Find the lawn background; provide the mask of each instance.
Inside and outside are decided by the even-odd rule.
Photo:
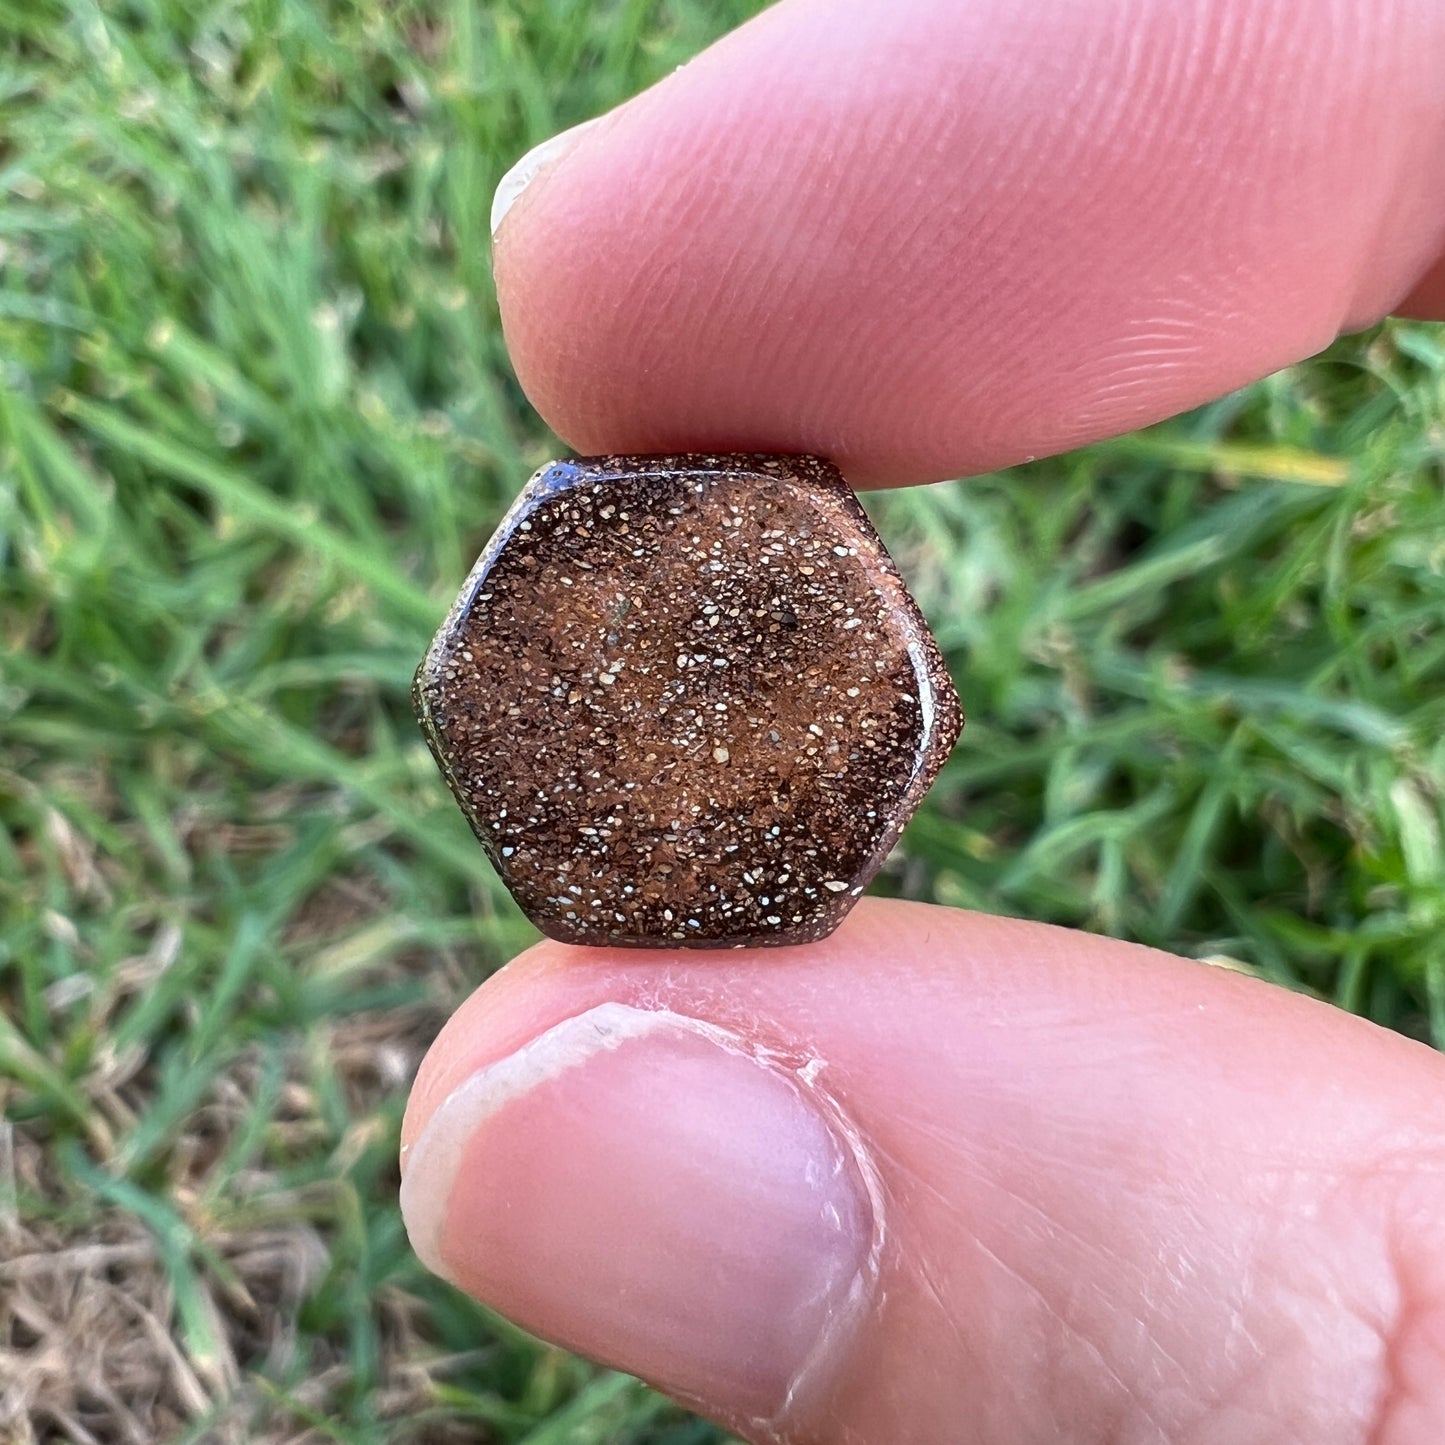
[[[429,761],[407,705],[410,673],[479,546],[528,473],[556,450],[511,380],[491,296],[486,217],[495,180],[527,146],[664,74],[756,6],[695,0],[0,0],[0,1440],[625,1442],[697,1445],[720,1437],[632,1382],[533,1343],[425,1276],[408,1251],[395,1206],[397,1129],[408,1078],[448,1010],[533,935],[499,890]],[[1253,971],[1445,1044],[1445,342],[1438,327],[1392,325],[1154,431],[990,478],[868,501],[950,657],[970,718],[962,744],[879,884],[883,891],[1098,929]]]

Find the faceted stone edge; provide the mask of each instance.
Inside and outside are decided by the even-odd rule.
[[[846,901],[831,908],[827,915],[807,929],[796,929],[785,935],[749,934],[699,940],[637,935],[626,937],[605,936],[585,929],[571,929],[561,920],[533,920],[535,927],[551,940],[572,946],[641,950],[732,951],[748,949],[797,947],[820,941],[834,933],[858,898],[842,895]]]

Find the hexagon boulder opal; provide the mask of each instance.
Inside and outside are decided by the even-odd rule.
[[[416,675],[415,702],[428,743],[475,834],[521,908],[550,938],[578,944],[717,948],[803,943],[831,933],[875,874],[955,743],[963,720],[948,672],[922,617],[861,506],[831,464],[803,456],[603,457],[551,463],[532,479],[478,562]]]

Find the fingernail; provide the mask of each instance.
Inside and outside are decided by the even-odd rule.
[[[495,191],[490,214],[490,228],[494,241],[505,217],[526,188],[544,171],[570,150],[586,130],[595,124],[600,117],[594,117],[555,135],[527,152],[504,174]]]
[[[402,1209],[414,1247],[432,1269],[532,1332],[714,1410],[759,1421],[775,1418],[800,1386],[839,1357],[870,1286],[874,1216],[861,1159],[803,1074],[757,1057],[726,1033],[676,1014],[606,1004],[560,1024],[462,1083],[437,1110],[410,1153],[402,1188]]]

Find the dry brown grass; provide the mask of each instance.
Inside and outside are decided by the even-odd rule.
[[[441,1009],[414,1006],[365,1012],[342,1020],[293,1048],[266,1132],[269,1156],[294,1159],[325,1148],[334,1177],[291,1186],[267,1167],[245,1167],[230,1176],[219,1198],[210,1178],[252,1116],[264,1075],[260,1050],[248,1048],[216,1078],[201,1106],[184,1121],[164,1159],[165,1197],[190,1237],[179,1244],[196,1268],[187,1272],[195,1295],[178,1302],[169,1242],[129,1211],[84,1199],[52,1156],[48,1127],[34,1120],[0,1121],[0,1441],[5,1445],[148,1445],[183,1438],[228,1445],[299,1445],[334,1438],[324,1425],[354,1379],[344,1346],[300,1329],[300,1312],[331,1266],[331,1238],[353,1200],[347,1197],[347,1170],[366,1150],[390,1144],[395,1122],[380,1111],[402,1093],[440,1020]],[[388,1288],[371,1300],[382,1349],[370,1395],[373,1413],[394,1425],[397,1439],[442,1442],[485,1439],[478,1426],[421,1419],[433,1401],[432,1378],[459,1363],[428,1344],[420,1302],[400,1288]],[[84,1086],[95,1117],[88,1144],[104,1169],[108,1149],[150,1106],[156,1081],[143,1054],[104,1055]],[[328,887],[297,929],[317,939],[334,936],[349,904],[351,932],[368,895],[353,884]],[[352,1123],[337,1136],[314,1082],[319,1071],[335,1080]],[[143,985],[173,949],[161,938],[152,958],[137,960],[122,993]],[[282,1394],[262,1382],[295,1377],[300,1364],[305,1378]],[[390,1194],[396,1178],[384,1176],[378,1186]]]

